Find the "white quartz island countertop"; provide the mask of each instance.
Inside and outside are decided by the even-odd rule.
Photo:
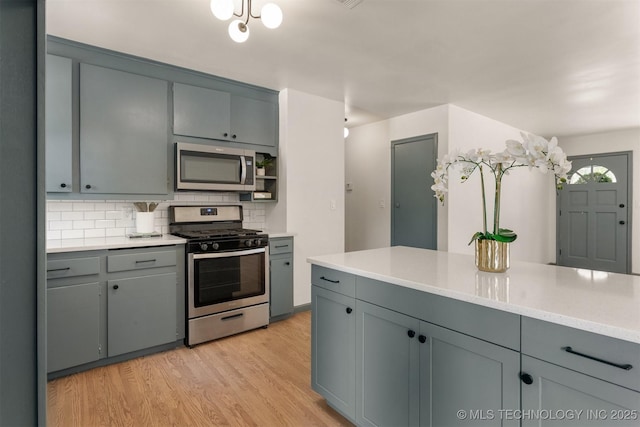
[[[510,269],[505,273],[489,273],[477,271],[473,256],[399,246],[369,250],[311,257],[306,260],[312,264],[459,300],[620,339],[640,344],[640,276],[626,275],[524,262],[512,261]]]
[[[186,239],[167,234],[157,237],[140,238],[118,237],[93,238],[79,239],[71,239],[47,240],[46,251],[48,253],[70,252],[122,248],[129,248],[159,246],[177,245],[186,243]]]

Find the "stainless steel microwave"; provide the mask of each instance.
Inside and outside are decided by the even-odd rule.
[[[255,191],[254,167],[255,152],[250,150],[211,146],[207,145],[178,142],[176,143],[175,186],[176,191]]]

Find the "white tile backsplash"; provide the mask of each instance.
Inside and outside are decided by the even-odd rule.
[[[103,201],[95,200],[85,201],[47,200],[47,239],[66,239],[126,236],[135,232],[135,219],[136,211],[132,201]],[[260,229],[265,229],[265,205],[260,203],[240,202],[238,193],[198,193],[179,193],[174,195],[174,200],[161,202],[156,209],[154,218],[155,230],[164,234],[169,233],[169,220],[168,207],[173,205],[239,204],[243,206],[244,219],[243,228]]]

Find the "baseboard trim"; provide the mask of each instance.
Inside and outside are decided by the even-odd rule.
[[[312,304],[308,303],[306,304],[305,304],[297,306],[294,307],[294,314],[312,310],[311,309],[311,305]]]

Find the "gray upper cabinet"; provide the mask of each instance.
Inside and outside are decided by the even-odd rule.
[[[234,95],[231,100],[231,127],[232,131],[237,137],[238,141],[257,145],[272,146],[276,146],[277,137],[278,111],[276,104],[250,98]]]
[[[80,64],[80,192],[93,193],[166,195],[168,191],[168,83],[161,80],[87,64]]]
[[[277,104],[233,94],[227,92],[178,83],[173,83],[173,105],[174,109],[173,126],[173,133],[177,135],[237,142],[274,147],[277,145],[277,138],[278,116]]]
[[[45,102],[46,116],[45,122],[46,170],[46,192],[72,192],[72,186],[72,63],[71,59],[48,54],[46,60]]]
[[[230,139],[230,113],[231,94],[225,92],[177,83],[173,83],[173,104],[174,108],[173,125],[173,134],[212,139]]]

